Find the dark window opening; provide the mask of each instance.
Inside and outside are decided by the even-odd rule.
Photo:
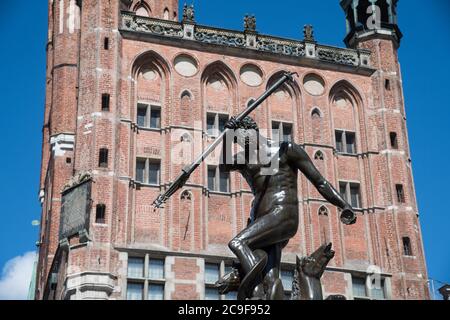
[[[288,124],[283,124],[283,140],[284,142],[288,142],[292,141],[292,125]]]
[[[109,111],[110,109],[110,95],[108,94],[103,94],[102,97],[102,111]]]
[[[150,162],[149,160],[149,184],[156,185],[158,185],[160,182],[160,162],[155,160],[151,160]]]
[[[105,218],[106,214],[106,206],[103,204],[98,204],[96,207],[96,223],[103,224],[105,224],[106,220]]]
[[[405,196],[404,189],[403,185],[397,183],[396,188],[397,199],[399,203],[405,203]]]
[[[219,120],[218,118],[219,123],[218,125],[219,129],[219,133],[220,132],[222,133],[224,130],[225,132],[225,126],[228,121],[229,117],[228,115],[219,115]]]
[[[409,237],[403,237],[403,247],[404,255],[407,256],[412,256],[411,241]]]
[[[280,123],[278,122],[272,122],[272,139],[275,140],[281,140],[280,125]]]
[[[340,182],[339,185],[339,191],[341,196],[345,199],[347,198],[346,190],[347,186],[347,183],[343,182]]]
[[[67,159],[66,157],[66,162],[67,164],[71,164],[72,163],[72,159],[68,157]]]
[[[394,149],[398,149],[398,142],[397,133],[393,132],[391,132],[390,135],[390,143],[392,148]]]
[[[335,131],[336,149],[338,153],[355,154],[357,153],[356,142],[356,136],[354,132],[349,132],[337,130]]]
[[[369,26],[366,24],[373,14],[372,8],[372,4],[367,0],[360,0],[358,5],[357,8],[357,15],[360,28],[367,30]]]
[[[146,182],[145,181],[146,159],[137,159],[136,168],[136,181],[142,183]]]
[[[156,107],[152,107],[151,111],[150,120],[150,128],[157,129],[161,128],[161,111],[160,109]]]
[[[356,152],[356,148],[355,139],[356,141],[355,134],[353,133],[347,132],[346,135],[346,145],[347,153],[351,154],[355,154]]]
[[[224,114],[208,113],[207,116],[207,134],[212,137],[216,137],[225,130],[225,126],[227,122],[229,119],[229,115]]]
[[[137,119],[137,123],[139,127],[144,127],[146,126],[147,112],[147,106],[143,105],[138,105]]]
[[[136,159],[136,181],[145,184],[155,185],[159,185],[160,183],[161,168],[161,164],[160,160],[150,159]]]
[[[224,192],[225,193],[229,192],[229,182],[230,178],[229,176],[229,172],[224,172],[220,171],[219,173],[220,177],[220,184],[219,188],[220,192]]]
[[[321,116],[320,111],[318,109],[314,109],[312,112],[311,117],[314,118],[320,118]]]
[[[52,272],[50,275],[50,289],[52,290],[56,290],[58,285],[58,273],[56,272]]]
[[[391,13],[389,9],[390,7],[387,2],[387,1],[382,0],[378,0],[375,4],[379,9],[379,11],[381,15],[379,18],[380,19],[382,23],[392,23],[391,20]]]
[[[339,192],[344,199],[354,208],[360,208],[362,207],[360,186],[358,183],[340,182],[339,185]]]
[[[216,168],[211,167],[209,168],[208,169],[208,189],[211,190],[215,190],[216,184]]]
[[[103,149],[100,149],[99,158],[99,167],[103,168],[107,168],[108,166],[108,158],[109,150],[105,148],[101,148]]]
[[[353,208],[359,208],[361,207],[360,194],[360,188],[359,184],[350,184],[350,202]]]
[[[104,48],[105,50],[109,50],[109,39],[110,38],[106,37],[104,39]]]
[[[276,122],[272,122],[272,137],[275,141],[277,138],[279,142],[292,142],[293,140],[293,128],[292,124],[288,123]]]
[[[142,128],[161,129],[161,107],[142,103],[139,103],[137,107],[137,125]]]
[[[220,170],[220,167],[213,166],[209,166],[208,169],[208,189],[211,191],[216,191],[226,193],[230,192],[230,176],[229,172]]]
[[[318,212],[319,216],[328,216],[329,214],[328,209],[324,206],[322,206],[319,210]]]
[[[344,152],[343,143],[343,132],[341,131],[336,131],[336,135],[335,133],[336,139],[336,148],[338,152]]]
[[[211,114],[208,114],[207,117],[207,131],[208,135],[213,136],[215,133],[215,116]]]
[[[323,161],[324,159],[324,155],[321,151],[317,151],[314,157],[315,160],[318,160]]]
[[[190,100],[192,99],[191,95],[188,91],[184,91],[181,96],[181,100],[185,99]]]
[[[391,91],[391,83],[389,79],[385,79],[385,89],[389,91],[390,89]]]

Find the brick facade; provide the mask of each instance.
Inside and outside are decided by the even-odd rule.
[[[323,279],[324,295],[341,294],[353,299],[352,281],[354,277],[367,277],[371,266],[380,267],[386,299],[429,299],[426,269],[412,173],[401,79],[396,41],[385,37],[363,37],[348,53],[358,55],[356,64],[321,59],[318,51],[329,48],[305,41],[304,57],[258,50],[252,41],[260,35],[238,32],[247,45],[208,44],[193,36],[188,30],[202,30],[192,22],[178,23],[178,1],[84,0],[49,0],[49,30],[47,72],[47,92],[43,138],[41,185],[42,221],[36,299],[127,299],[127,264],[131,257],[140,257],[147,264],[150,259],[164,260],[164,279],[134,279],[146,289],[153,285],[163,285],[164,299],[205,299],[205,264],[218,264],[221,274],[234,257],[226,245],[246,224],[253,196],[243,178],[235,172],[231,174],[229,193],[208,191],[207,162],[192,175],[184,189],[175,194],[164,209],[154,211],[150,204],[190,160],[178,164],[174,147],[196,156],[213,140],[207,133],[207,113],[217,113],[231,116],[243,110],[251,99],[258,98],[283,70],[299,73],[297,84],[285,86],[268,99],[253,115],[261,128],[270,135],[273,121],[292,124],[294,141],[303,145],[324,176],[338,188],[340,182],[358,183],[360,187],[360,208],[356,225],[345,226],[340,223],[338,209],[325,202],[305,177],[299,177],[300,227],[284,252],[283,263],[285,270],[294,270],[296,256],[308,255],[327,240],[333,242],[336,253]],[[88,171],[93,179],[87,236],[75,235],[63,240],[59,237],[62,190],[72,176]],[[160,179],[158,185],[142,184],[136,181],[136,162],[138,158],[160,162]],[[159,128],[144,128],[137,125],[138,103],[161,109],[161,122]],[[355,133],[356,154],[339,153],[336,148],[335,130]],[[147,25],[154,24],[165,30],[143,28],[130,31],[124,22],[127,16],[137,21],[133,12],[148,13]],[[107,165],[99,168],[99,151],[102,147],[108,149]],[[96,221],[97,204],[105,204],[105,221]],[[411,255],[404,255],[403,237],[410,238]],[[109,94],[109,110],[102,110],[102,97]],[[397,185],[403,185],[404,200],[399,203]],[[398,146],[391,146],[391,133],[396,133]],[[249,68],[250,81],[243,75]],[[173,36],[179,26],[181,34]]]

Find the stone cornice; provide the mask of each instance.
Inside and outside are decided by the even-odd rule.
[[[348,49],[322,45],[312,42],[288,39],[261,34],[222,29],[199,25],[190,22],[183,23],[139,16],[132,12],[121,11],[121,19],[120,32],[125,38],[149,41],[155,39],[177,45],[181,43],[186,47],[200,45],[202,49],[214,51],[218,46],[223,53],[224,48],[231,50],[236,50],[241,54],[253,55],[257,53],[259,58],[271,57],[276,56],[278,62],[286,61],[319,67],[333,69],[370,76],[375,70],[370,67],[370,51],[362,49]]]

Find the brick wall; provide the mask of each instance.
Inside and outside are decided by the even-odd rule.
[[[166,285],[166,297],[174,299],[200,299],[204,297],[202,268],[204,261],[229,261],[233,256],[226,246],[232,237],[245,227],[253,198],[244,179],[234,172],[231,176],[231,192],[224,194],[207,192],[206,163],[193,174],[185,188],[174,195],[165,208],[154,212],[150,205],[162,190],[160,186],[138,186],[134,183],[136,157],[159,159],[161,163],[161,180],[164,186],[176,177],[185,163],[174,163],[173,148],[180,140],[172,141],[171,135],[180,125],[193,138],[192,153],[197,154],[212,141],[200,133],[206,131],[206,113],[210,111],[234,115],[245,108],[249,100],[260,96],[283,69],[300,75],[296,85],[287,85],[272,96],[253,115],[261,128],[270,132],[272,121],[292,122],[294,140],[303,145],[312,159],[317,151],[321,151],[325,158],[315,162],[325,177],[338,188],[339,181],[360,182],[362,207],[356,225],[346,227],[340,223],[337,209],[326,203],[305,177],[299,177],[300,225],[297,233],[285,250],[283,263],[294,265],[296,256],[309,254],[325,241],[333,241],[336,256],[330,264],[334,269],[325,275],[323,292],[351,296],[351,272],[365,272],[370,265],[377,265],[390,280],[392,298],[405,299],[428,298],[426,270],[412,177],[402,89],[396,49],[389,40],[371,40],[359,45],[372,51],[371,65],[377,70],[372,76],[328,69],[326,65],[317,70],[299,63],[283,64],[264,57],[237,55],[226,49],[219,53],[204,47],[186,48],[181,41],[168,45],[156,39],[147,41],[126,39],[117,30],[119,9],[131,10],[136,1],[127,9],[120,0],[103,1],[83,1],[80,19],[81,30],[59,29],[59,1],[50,4],[46,114],[44,132],[41,189],[46,192],[43,198],[42,241],[39,260],[38,299],[42,296],[53,257],[58,247],[60,195],[63,186],[73,174],[90,170],[94,177],[89,243],[81,244],[71,238],[66,275],[87,271],[111,275],[107,279],[116,279],[108,297],[118,299],[126,298],[126,252],[142,254],[148,253],[164,257],[169,273]],[[162,111],[161,130],[138,130],[135,126],[138,101],[158,103]],[[335,129],[349,130],[356,133],[357,156],[340,155],[335,152]],[[50,137],[64,133],[73,134],[75,141],[74,148],[59,155],[51,152]],[[184,77],[175,70],[174,61],[180,53],[192,57],[198,70],[193,76]],[[262,84],[250,87],[240,78],[241,68],[250,62],[262,72]],[[313,74],[323,80],[324,92],[319,95],[310,95],[303,85],[303,79]],[[95,205],[106,204],[106,224],[95,224]],[[163,10],[163,2],[175,13],[176,1],[149,1],[156,15]],[[108,168],[98,168],[99,148],[109,149]],[[413,257],[403,256],[402,239],[405,235],[411,238]],[[404,184],[405,203],[397,203],[395,184]],[[109,111],[101,111],[101,97],[105,92],[111,96]],[[389,132],[397,132],[399,150],[391,150]],[[329,214],[319,216],[319,210],[325,204]],[[104,37],[109,37],[109,50],[104,49]],[[390,79],[390,88],[386,90],[385,79]],[[143,72],[151,72],[150,79],[144,77]],[[320,117],[313,116],[313,110],[319,110]]]

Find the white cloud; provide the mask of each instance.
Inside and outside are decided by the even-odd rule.
[[[28,252],[21,256],[16,257],[8,261],[3,268],[0,280],[0,300],[25,300],[27,298],[31,277],[36,256],[36,252]]]

